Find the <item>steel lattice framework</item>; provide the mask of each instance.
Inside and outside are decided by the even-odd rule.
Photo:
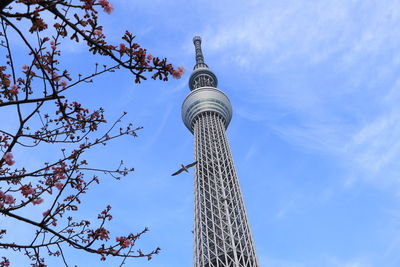
[[[231,119],[232,113],[231,103],[226,95],[216,87],[218,82],[216,77],[204,62],[201,47],[201,38],[196,36],[193,40],[196,52],[196,63],[188,85],[192,91],[186,98],[182,106],[182,117],[185,124],[194,135],[196,167],[195,174],[195,201],[194,207],[195,211],[194,236],[194,267],[259,267],[241,192],[226,134],[226,130]]]

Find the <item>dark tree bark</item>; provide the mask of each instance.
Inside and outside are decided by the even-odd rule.
[[[8,6],[8,5],[14,1],[15,0],[2,0],[0,3],[0,12],[3,11],[4,8]]]

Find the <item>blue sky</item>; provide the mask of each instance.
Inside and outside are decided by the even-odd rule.
[[[149,81],[140,85],[134,84],[131,76],[125,71],[100,77],[94,83],[75,88],[70,95],[90,107],[104,107],[109,121],[115,119],[124,111],[128,111],[127,120],[144,127],[137,139],[125,138],[87,154],[92,166],[116,166],[121,158],[136,171],[118,183],[107,177],[83,199],[86,204],[81,213],[93,218],[108,203],[112,204],[115,218],[110,225],[116,235],[149,227],[151,231],[138,242],[137,248],[149,249],[160,245],[162,252],[152,260],[130,260],[126,266],[172,267],[192,265],[193,173],[170,177],[180,163],[190,163],[193,158],[193,137],[182,123],[180,113],[181,103],[189,91],[187,84],[194,61],[193,35],[202,36],[205,61],[218,77],[220,89],[227,93],[233,105],[233,119],[227,131],[243,194],[261,267],[400,267],[400,120],[400,51],[400,5],[394,0],[369,1],[347,0],[220,1],[198,0],[150,1],[114,0],[115,13],[102,16],[105,34],[117,43],[126,28],[137,35],[137,41],[155,55],[166,57],[177,66],[183,65],[187,71],[181,80],[172,80],[167,83]],[[77,72],[88,71],[98,59],[87,54],[83,45],[67,45],[65,66],[75,66]],[[99,257],[69,251],[70,263],[82,266],[113,266],[120,262],[110,258],[104,263],[99,263]],[[34,166],[55,153],[45,148],[42,152],[22,150],[14,152],[18,164],[25,161]],[[16,227],[15,236],[21,239],[29,229]],[[2,115],[1,122],[11,123]],[[13,259],[17,263],[24,259]]]

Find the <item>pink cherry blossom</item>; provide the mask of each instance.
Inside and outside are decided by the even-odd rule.
[[[63,188],[64,184],[62,183],[57,182],[57,183],[54,184],[57,189],[60,190]]]
[[[13,159],[13,154],[11,152],[7,152],[3,157],[4,159],[6,164],[10,166],[14,164],[16,162]]]
[[[22,67],[23,70],[26,70],[30,67],[28,65],[24,64]]]
[[[13,154],[10,152],[9,152],[5,153],[6,154],[2,157],[6,160],[9,160],[13,158]]]
[[[106,13],[110,14],[112,13],[114,9],[110,3],[109,4],[108,0],[99,0],[99,3],[103,8]]]
[[[38,205],[42,203],[44,200],[41,198],[39,197],[35,199],[31,202],[35,205]]]
[[[30,184],[29,185],[25,185],[21,186],[20,191],[21,189],[21,192],[24,197],[29,197],[27,196],[31,195],[35,193],[35,191]]]
[[[49,215],[50,211],[50,209],[47,210],[42,213],[43,216],[45,216]]]
[[[0,190],[0,199],[4,199],[3,200],[6,198],[6,194]],[[0,201],[0,208],[3,208],[5,203],[3,202],[5,201]]]
[[[5,195],[4,198],[4,202],[5,204],[9,204],[10,205],[15,203],[15,200],[12,195]]]
[[[172,71],[172,74],[175,79],[180,79],[185,71],[184,67],[182,66],[180,67],[179,67],[176,69]]]
[[[117,236],[116,241],[120,243],[121,247],[124,248],[129,247],[132,243],[132,241],[128,238],[122,237],[118,237]]]
[[[124,249],[125,248],[128,247],[132,244],[130,239],[125,239],[121,245]]]
[[[67,86],[67,82],[64,80],[63,79],[60,83],[60,87],[61,85],[63,89],[64,88]]]
[[[14,84],[11,86],[11,88],[10,93],[14,95],[18,94],[18,86]]]
[[[148,54],[147,57],[148,60],[152,60],[153,59],[153,55],[152,54]]]
[[[61,79],[61,75],[60,77],[55,71],[52,75],[53,80],[55,81],[59,81]]]
[[[109,14],[111,14],[112,13],[114,9],[110,3],[109,6],[108,4],[105,8],[104,6],[104,11]]]
[[[100,30],[95,30],[93,33],[96,35],[101,35],[102,33],[102,31]]]
[[[119,47],[119,51],[121,56],[126,52],[126,47],[124,43],[120,43]]]

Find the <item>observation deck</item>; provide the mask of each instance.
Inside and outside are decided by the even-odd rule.
[[[217,113],[223,120],[226,129],[227,128],[232,118],[232,106],[230,100],[222,91],[217,88],[218,80],[216,76],[208,67],[204,62],[203,54],[201,48],[201,38],[197,36],[192,39],[195,46],[196,56],[196,64],[192,73],[189,79],[189,87],[191,91],[182,104],[182,119],[186,127],[193,133],[193,123],[199,115],[205,112]]]

